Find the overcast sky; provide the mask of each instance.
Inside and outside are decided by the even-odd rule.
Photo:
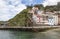
[[[0,21],[6,21],[12,18],[17,14],[23,10],[24,9],[26,9],[26,6],[25,5],[38,4],[43,4],[45,6],[50,5],[48,6],[52,5],[56,5],[58,1],[59,3],[60,1],[60,0],[0,0]]]

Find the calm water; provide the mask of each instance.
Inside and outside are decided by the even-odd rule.
[[[58,29],[56,30],[52,30],[44,32],[29,32],[17,31],[5,30],[0,30],[0,39],[60,39],[60,30]]]

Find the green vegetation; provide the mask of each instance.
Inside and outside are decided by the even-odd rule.
[[[60,3],[59,1],[57,5],[49,6],[47,6],[43,9],[46,11],[60,11]]]
[[[18,26],[16,25],[20,26],[24,26],[25,25],[25,21],[27,16],[26,16],[28,12],[28,9],[24,9],[23,11],[18,14],[13,18],[8,21],[10,26]]]
[[[28,17],[31,17],[31,14],[28,13],[28,10],[31,8],[26,8],[28,9],[25,9],[18,14],[13,18],[8,21],[8,25],[11,26],[26,26],[31,25],[31,23]]]
[[[44,10],[44,8],[42,4],[36,4],[38,5],[34,5],[34,7],[38,7],[39,10]]]

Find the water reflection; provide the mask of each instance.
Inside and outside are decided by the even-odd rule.
[[[26,32],[20,31],[16,31],[4,30],[0,30],[0,39],[60,39],[60,30],[52,30],[44,32]]]

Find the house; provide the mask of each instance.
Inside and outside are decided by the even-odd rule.
[[[60,13],[56,11],[50,12],[52,11],[48,11],[44,12],[43,10],[39,10],[38,7],[33,7],[32,10],[28,11],[32,14],[32,17],[33,23],[40,25],[56,25],[60,24],[60,19],[59,21],[60,18],[60,14],[57,13]]]

